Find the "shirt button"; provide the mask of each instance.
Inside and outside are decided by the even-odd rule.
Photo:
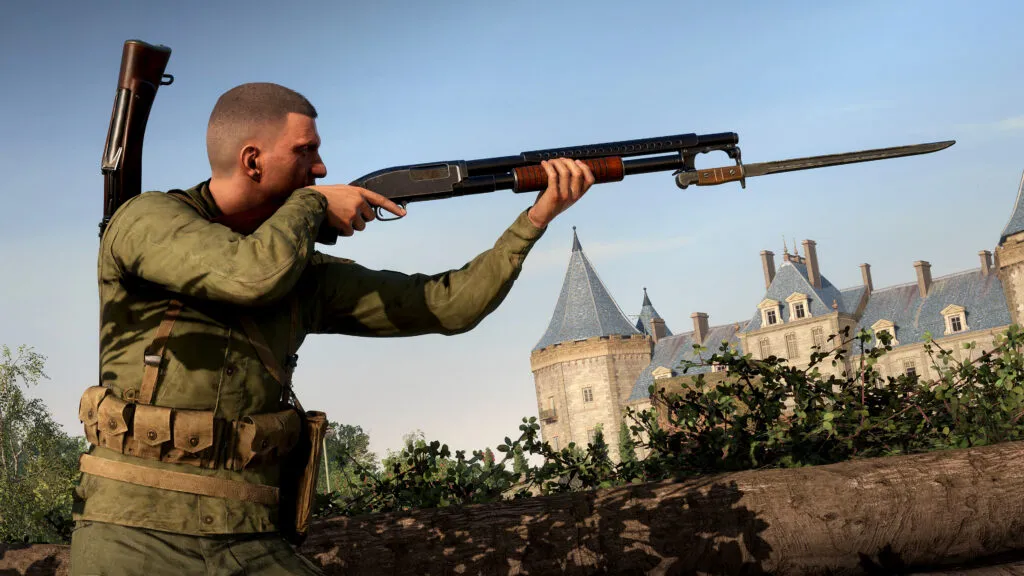
[[[147,433],[147,438],[152,441],[156,439],[157,437],[157,433],[153,430],[149,430]]]
[[[232,365],[228,365],[226,368],[225,372],[228,376],[232,376],[236,371],[236,368]]]
[[[208,515],[204,516],[203,521],[206,524],[212,524],[214,520],[212,516]]]
[[[193,437],[189,437],[188,442],[191,447],[194,447],[198,445],[199,441],[198,437],[192,436]]]
[[[110,430],[115,430],[117,427],[117,422],[112,418],[108,420],[108,426]]]

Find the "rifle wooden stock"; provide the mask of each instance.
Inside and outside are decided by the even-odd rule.
[[[541,165],[531,165],[515,168],[513,171],[515,175],[515,192],[528,192],[546,190],[548,183],[548,174]],[[622,181],[625,175],[623,160],[618,157],[582,160],[591,170],[595,178],[595,184]]]
[[[172,51],[167,47],[149,44],[140,40],[129,40],[124,43],[119,77],[104,151],[101,163],[101,171],[104,176],[104,206],[103,219],[100,224],[100,236],[117,209],[129,199],[141,193],[141,175],[143,140],[153,102],[159,86],[170,84],[174,78],[163,74]]]

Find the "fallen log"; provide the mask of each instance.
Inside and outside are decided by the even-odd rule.
[[[1024,455],[1024,441],[979,448],[850,461],[826,466],[750,471],[473,506],[329,519],[317,523],[301,551],[331,574],[623,574],[832,574],[907,573],[1024,574]],[[18,551],[0,552],[0,569],[14,559]],[[58,575],[66,562],[50,561]]]

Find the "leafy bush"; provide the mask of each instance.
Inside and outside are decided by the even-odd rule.
[[[880,358],[892,350],[890,335],[881,332],[877,338],[867,330],[850,337],[848,330],[831,337],[832,352],[815,349],[808,367],[798,368],[775,356],[760,360],[737,352],[724,344],[704,359],[708,349],[695,347],[702,360],[679,366],[688,377],[681,391],[650,387],[653,410],[626,410],[625,427],[619,434],[621,462],[612,463],[602,433],[584,448],[573,443],[558,451],[540,439],[537,418],[523,418],[518,439],[506,438],[496,449],[505,456],[498,462],[487,452],[452,454],[446,445],[415,438],[386,462],[382,473],[361,473],[362,492],[343,499],[325,494],[319,515],[354,514],[479,503],[728,471],[829,464],[855,458],[867,458],[982,445],[1024,439],[1024,388],[1021,378],[1024,373],[1024,333],[1013,325],[996,340],[995,348],[963,362],[927,335],[924,347],[938,376],[927,382],[914,374],[883,378],[875,368]],[[859,356],[854,369],[839,376],[822,374],[822,362],[843,366],[851,349]],[[726,368],[726,374],[692,373],[695,369],[715,364]],[[523,467],[524,456],[535,456],[541,464]],[[520,461],[510,472],[507,463]],[[963,349],[976,350],[972,342]]]
[[[358,427],[332,423],[320,485],[326,489],[329,469],[331,490],[319,495],[316,514],[320,517],[474,504],[728,471],[829,464],[846,460],[986,445],[1024,439],[1024,331],[1013,325],[997,340],[993,349],[961,362],[928,335],[924,346],[937,377],[926,381],[913,374],[882,378],[874,367],[892,349],[888,333],[879,333],[880,346],[871,332],[832,335],[833,351],[815,351],[807,368],[796,368],[777,356],[759,360],[723,345],[713,352],[696,346],[701,361],[679,366],[685,376],[678,390],[651,387],[652,410],[627,409],[617,440],[622,461],[612,463],[603,431],[585,446],[572,443],[558,451],[542,440],[536,418],[523,418],[518,438],[507,437],[496,447],[501,459],[488,449],[465,454],[417,434],[406,436],[404,449],[387,455],[380,463],[368,449],[369,437]],[[26,399],[22,390],[44,378],[42,357],[23,346],[15,356],[7,347],[0,348],[0,540],[23,542],[68,542],[71,525],[71,493],[78,476],[77,456],[85,448],[83,439],[65,436],[40,401]],[[856,368],[839,376],[821,373],[823,362],[842,367],[851,349],[857,352]],[[726,373],[694,372],[712,365],[725,366]],[[964,344],[964,349],[975,355],[975,344]]]

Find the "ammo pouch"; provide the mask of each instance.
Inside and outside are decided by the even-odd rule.
[[[307,535],[314,505],[324,439],[328,426],[326,413],[317,411],[307,411],[302,414],[302,433],[297,444],[284,461],[281,472],[279,516],[278,521],[282,534],[288,541],[297,546],[303,542]]]
[[[123,454],[145,459],[206,468],[222,467],[234,471],[278,464],[286,460],[302,433],[302,421],[295,410],[250,415],[236,421],[217,419],[212,411],[189,410],[126,402],[111,389],[103,386],[94,386],[86,389],[80,401],[79,418],[83,424],[86,438],[91,444],[101,446]]]

